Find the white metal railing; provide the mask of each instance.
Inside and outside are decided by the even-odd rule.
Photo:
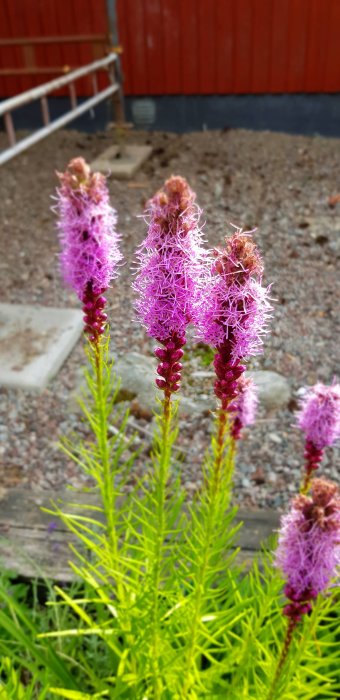
[[[31,146],[81,115],[112,95],[114,99],[114,104],[117,114],[116,118],[118,122],[123,120],[123,108],[121,88],[117,79],[114,65],[118,58],[117,53],[111,53],[104,58],[70,72],[65,75],[16,96],[0,102],[0,117],[3,116],[5,127],[8,137],[10,146],[4,150],[0,152],[0,166]],[[11,113],[15,109],[36,100],[40,100],[41,104],[42,118],[44,126],[16,143],[15,129]],[[50,121],[48,102],[47,98],[48,94],[67,85],[68,85],[70,95],[71,109],[57,119]],[[75,81],[92,73],[93,96],[78,105],[75,85]],[[107,69],[111,84],[105,89],[98,91],[96,71]]]

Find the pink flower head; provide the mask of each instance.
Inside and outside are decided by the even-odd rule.
[[[227,343],[230,347],[230,356],[232,361],[259,353],[262,348],[262,336],[265,330],[271,306],[268,301],[268,289],[261,286],[263,268],[261,259],[250,233],[244,233],[238,228],[231,237],[226,239],[226,248],[213,251],[216,258],[212,268],[212,273],[206,289],[206,305],[199,318],[199,335],[203,341],[217,348]]]
[[[241,429],[253,423],[254,423],[258,399],[255,384],[251,378],[247,378],[242,374],[237,382],[237,395],[234,401],[229,405],[228,410],[233,413],[233,423],[231,429],[232,438],[238,439],[240,436]]]
[[[301,401],[300,406],[300,410],[297,416],[297,424],[305,434],[307,443],[311,443],[317,450],[322,450],[326,447],[332,445],[340,436],[340,385],[333,382],[332,386],[328,386],[318,383],[307,391]]]
[[[61,185],[57,191],[58,197],[57,210],[59,214],[58,227],[60,231],[60,239],[62,250],[60,257],[62,271],[65,282],[73,288],[81,301],[86,302],[89,289],[95,296],[103,293],[109,286],[111,281],[117,274],[117,265],[122,257],[118,248],[118,236],[115,231],[116,221],[116,211],[111,208],[105,177],[99,173],[91,173],[90,168],[82,157],[71,160],[65,173],[58,175]]]
[[[282,571],[287,581],[285,588],[285,594],[291,601],[284,610],[285,614],[298,619],[311,609],[310,601],[316,598],[318,594],[326,589],[337,572],[337,568],[340,562],[340,499],[337,484],[321,479],[313,479],[311,489],[311,496],[300,495],[293,500],[290,512],[282,517],[276,556],[276,564]]]
[[[200,212],[195,203],[195,195],[183,177],[173,176],[165,182],[164,186],[149,202],[147,213],[149,225],[148,235],[138,250],[139,265],[138,272],[133,288],[139,295],[136,305],[138,317],[150,336],[164,342],[175,334],[184,338],[187,325],[192,320],[193,310],[198,294],[198,280],[201,273],[201,264],[203,256],[201,245],[201,234],[198,223]]]

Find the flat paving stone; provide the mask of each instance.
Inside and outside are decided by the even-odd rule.
[[[106,175],[119,179],[127,179],[131,178],[142,164],[150,155],[152,151],[152,147],[147,145],[125,145],[123,157],[118,157],[118,147],[114,145],[108,148],[91,163],[91,171],[99,171]]]
[[[62,309],[47,307],[36,307],[28,305],[15,305],[1,303],[0,308],[0,386],[31,389],[40,391],[44,389],[50,379],[54,377],[78,340],[83,328],[82,312],[76,309]]]

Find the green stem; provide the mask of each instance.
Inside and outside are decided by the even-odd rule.
[[[229,432],[229,425],[228,412],[224,408],[220,408],[218,416],[218,425],[215,456],[213,468],[213,472],[212,489],[214,493],[218,492],[222,475],[223,466],[228,472],[223,476],[228,476],[228,482],[230,483],[232,472],[232,468],[235,449],[235,442],[231,437],[228,446],[228,451],[227,455],[225,454],[227,445],[226,443]]]
[[[186,671],[183,682],[182,698],[190,698],[190,692],[192,684],[191,677],[191,671],[195,663],[195,653],[199,631],[199,626],[202,615],[202,603],[205,586],[206,574],[209,569],[211,553],[216,535],[217,502],[219,497],[222,477],[227,477],[225,487],[230,485],[235,448],[235,441],[228,442],[229,423],[227,411],[221,408],[218,414],[218,420],[216,444],[211,480],[207,483],[208,495],[208,509],[206,514],[204,544],[200,549],[201,561],[195,583],[195,594],[192,615],[192,623],[188,631],[188,643],[185,665]],[[226,455],[227,444],[229,449]]]
[[[300,487],[300,494],[305,495],[309,490],[313,474],[312,470],[308,471],[306,471],[304,477],[303,481]]]
[[[267,700],[273,700],[275,696],[276,692],[277,685],[279,680],[287,658],[291,643],[293,638],[293,634],[295,630],[298,620],[290,617],[281,653],[274,678],[270,688]]]
[[[96,408],[98,424],[97,443],[102,471],[100,482],[100,487],[105,514],[107,525],[107,534],[112,560],[113,570],[118,571],[118,546],[115,519],[115,494],[113,476],[110,466],[110,450],[108,436],[108,427],[106,403],[106,398],[104,392],[103,380],[104,364],[104,348],[100,337],[97,342],[90,346],[94,353],[96,386]],[[118,577],[117,584],[117,590],[121,592],[121,583]]]
[[[156,534],[152,578],[152,589],[153,593],[151,619],[152,621],[152,655],[153,677],[153,699],[157,700],[161,697],[162,687],[160,679],[158,657],[159,659],[159,596],[161,580],[163,551],[166,527],[165,509],[166,491],[169,467],[169,442],[171,427],[172,410],[171,409],[171,394],[165,392],[163,403],[163,408],[161,432],[162,439],[158,465],[156,473]]]

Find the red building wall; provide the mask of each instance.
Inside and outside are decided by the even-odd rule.
[[[316,92],[340,92],[340,0],[116,0],[120,42],[124,49],[122,60],[125,79],[124,89],[126,95],[197,94],[230,94]]]
[[[51,37],[65,35],[103,35],[109,33],[106,9],[106,0],[0,0],[0,39],[35,37]],[[33,60],[37,66],[46,68],[63,66],[78,67],[104,56],[104,46],[88,43],[38,45],[33,49],[29,47],[12,46],[0,47],[0,69],[29,67]],[[2,76],[0,72],[0,97],[11,96],[57,77],[56,73],[33,75]],[[89,94],[93,91],[89,77],[77,83],[78,94]]]
[[[124,51],[122,58],[125,95],[217,94],[320,92],[340,92],[340,0],[116,0],[119,39]],[[0,38],[86,34],[105,34],[109,32],[105,0],[0,0]],[[57,45],[36,46],[34,59],[39,66],[78,66],[94,60],[104,48],[94,48],[89,44]],[[0,96],[13,95],[56,76],[45,74],[38,76],[0,76]],[[0,68],[20,68],[30,59],[29,49],[0,46]],[[80,94],[91,93],[90,80],[82,81]]]

